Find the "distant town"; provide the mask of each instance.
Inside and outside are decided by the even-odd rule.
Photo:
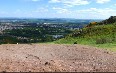
[[[15,43],[19,41],[20,43],[25,42],[23,43],[32,42],[41,42],[52,41],[62,38],[66,35],[71,33],[74,30],[78,30],[82,28],[88,24],[93,21],[101,21],[99,20],[90,20],[78,19],[80,20],[76,19],[0,19],[0,42],[9,43],[12,41],[13,42],[15,41],[11,39],[15,39],[16,42]],[[7,37],[8,40],[6,40]],[[5,41],[4,39],[5,38]]]

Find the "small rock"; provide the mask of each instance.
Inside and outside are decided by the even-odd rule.
[[[108,51],[104,51],[104,53],[109,54],[109,52]]]
[[[29,72],[31,72],[30,70]]]
[[[6,71],[3,71],[3,73],[6,73]]]
[[[50,63],[49,62],[45,62],[45,65],[50,65]]]
[[[77,40],[76,42],[73,43],[76,44],[77,44]]]

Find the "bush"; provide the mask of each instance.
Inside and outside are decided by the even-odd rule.
[[[96,40],[96,44],[100,44],[111,43],[116,41],[116,38],[101,38]]]
[[[96,44],[103,44],[107,43],[107,39],[105,38],[101,38],[96,40]]]

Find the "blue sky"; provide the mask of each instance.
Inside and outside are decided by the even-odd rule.
[[[17,17],[22,18],[20,17],[26,18],[24,17],[29,18],[69,18],[86,19],[105,19],[111,16],[116,16],[116,0],[0,0],[0,17]]]

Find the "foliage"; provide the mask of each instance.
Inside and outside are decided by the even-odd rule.
[[[3,39],[0,39],[1,44],[2,43],[31,43],[46,42],[51,42],[55,40],[60,39],[60,37],[55,38],[52,36],[57,35],[61,35],[65,36],[65,35],[70,33],[73,32],[68,29],[60,28],[45,27],[26,27],[22,29],[15,29],[9,30],[5,30],[3,36],[0,37]],[[4,39],[6,40],[1,40]],[[5,36],[7,37],[4,37]],[[9,37],[11,38],[8,38]]]
[[[98,22],[91,22],[91,23],[86,26],[89,27],[90,27],[98,25]]]
[[[71,34],[64,38],[54,42],[54,43],[65,44],[74,44],[74,43],[76,40],[78,44],[90,45],[98,47],[102,47],[107,46],[104,44],[108,44],[106,45],[113,43],[111,44],[116,44],[116,25],[114,24],[110,24],[108,25],[98,25],[91,27],[86,27],[80,30],[76,30]],[[116,48],[116,46],[114,45],[110,45],[104,48],[109,48],[107,47],[112,48],[110,47],[115,48]],[[105,46],[102,46],[103,45]]]

